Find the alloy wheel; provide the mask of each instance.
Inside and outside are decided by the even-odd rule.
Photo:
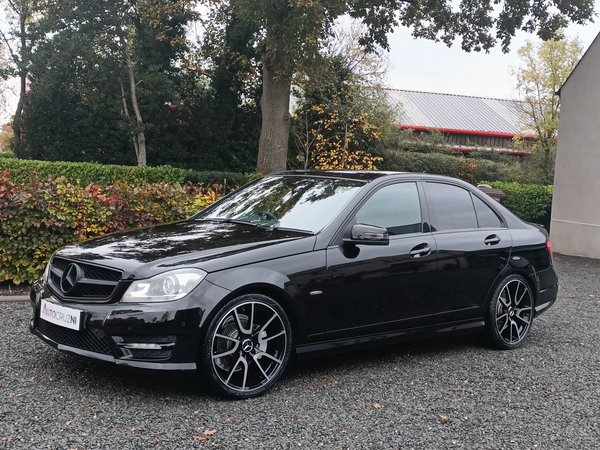
[[[531,328],[533,317],[533,300],[530,288],[519,276],[506,282],[501,289],[498,295],[495,307],[495,326],[498,337],[510,347],[518,345],[525,337]]]
[[[276,304],[270,305],[264,301],[251,298],[245,301],[237,302],[222,315],[213,330],[210,348],[210,356],[213,373],[218,379],[221,388],[232,395],[246,397],[260,394],[269,387],[281,375],[289,358],[289,323],[283,311],[276,311]]]

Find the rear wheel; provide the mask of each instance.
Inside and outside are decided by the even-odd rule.
[[[248,398],[260,395],[270,389],[282,375],[289,361],[292,349],[291,325],[284,310],[272,299],[264,295],[252,294],[239,297],[226,304],[217,314],[211,322],[201,352],[202,366],[207,379],[217,390],[228,396],[236,398]]]
[[[500,349],[512,349],[518,347],[524,341],[531,329],[534,313],[533,305],[534,301],[531,289],[525,279],[518,275],[511,275],[502,281],[495,291],[491,300],[488,311],[486,323],[486,332],[492,345]]]

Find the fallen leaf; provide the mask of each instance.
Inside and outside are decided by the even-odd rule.
[[[138,430],[137,428],[134,432],[134,434],[139,434],[140,432],[139,428]]]
[[[320,378],[323,379],[330,379],[330,377],[325,375],[321,375]]]
[[[68,421],[67,420],[66,425],[71,425],[72,423],[72,421]]]
[[[209,436],[213,435],[217,433],[217,430],[215,429],[211,430],[205,430],[203,434]]]
[[[374,402],[373,407],[377,409],[381,409],[382,407],[380,404],[376,403],[375,404]]]
[[[298,415],[294,415],[293,418],[294,421],[297,421],[299,417]]]
[[[255,422],[255,420],[251,418],[250,417],[249,421],[254,422]]]
[[[450,391],[454,392],[458,392],[458,390],[457,389],[449,388]]]
[[[309,390],[314,390],[314,387],[310,386],[312,387],[308,387]]]
[[[361,408],[355,405],[354,404],[354,408],[357,410],[361,410]]]
[[[85,405],[82,406],[84,407],[92,407],[98,404],[95,402]]]
[[[230,422],[231,420],[231,418],[226,418],[225,420],[226,422]]]
[[[448,419],[447,418],[447,416],[445,415],[439,415],[440,418],[444,420]]]
[[[334,386],[334,383],[330,382],[326,383],[330,386]]]
[[[184,417],[187,419],[191,419],[194,417],[192,415],[188,415]]]
[[[291,391],[291,389],[293,388],[290,387],[286,388],[286,391]]]
[[[203,437],[195,435],[194,434],[193,439],[199,441],[203,441],[208,439],[207,437]]]

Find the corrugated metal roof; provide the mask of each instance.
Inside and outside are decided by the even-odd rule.
[[[522,134],[520,127],[519,106],[521,102],[517,101],[424,92],[389,89],[388,93],[391,104],[397,107],[399,115],[396,122],[397,125],[410,125],[434,128],[512,134]]]

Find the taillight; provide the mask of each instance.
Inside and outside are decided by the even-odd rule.
[[[548,250],[550,251],[551,256],[553,256],[552,247],[552,245],[550,241],[548,240],[546,245]]]

